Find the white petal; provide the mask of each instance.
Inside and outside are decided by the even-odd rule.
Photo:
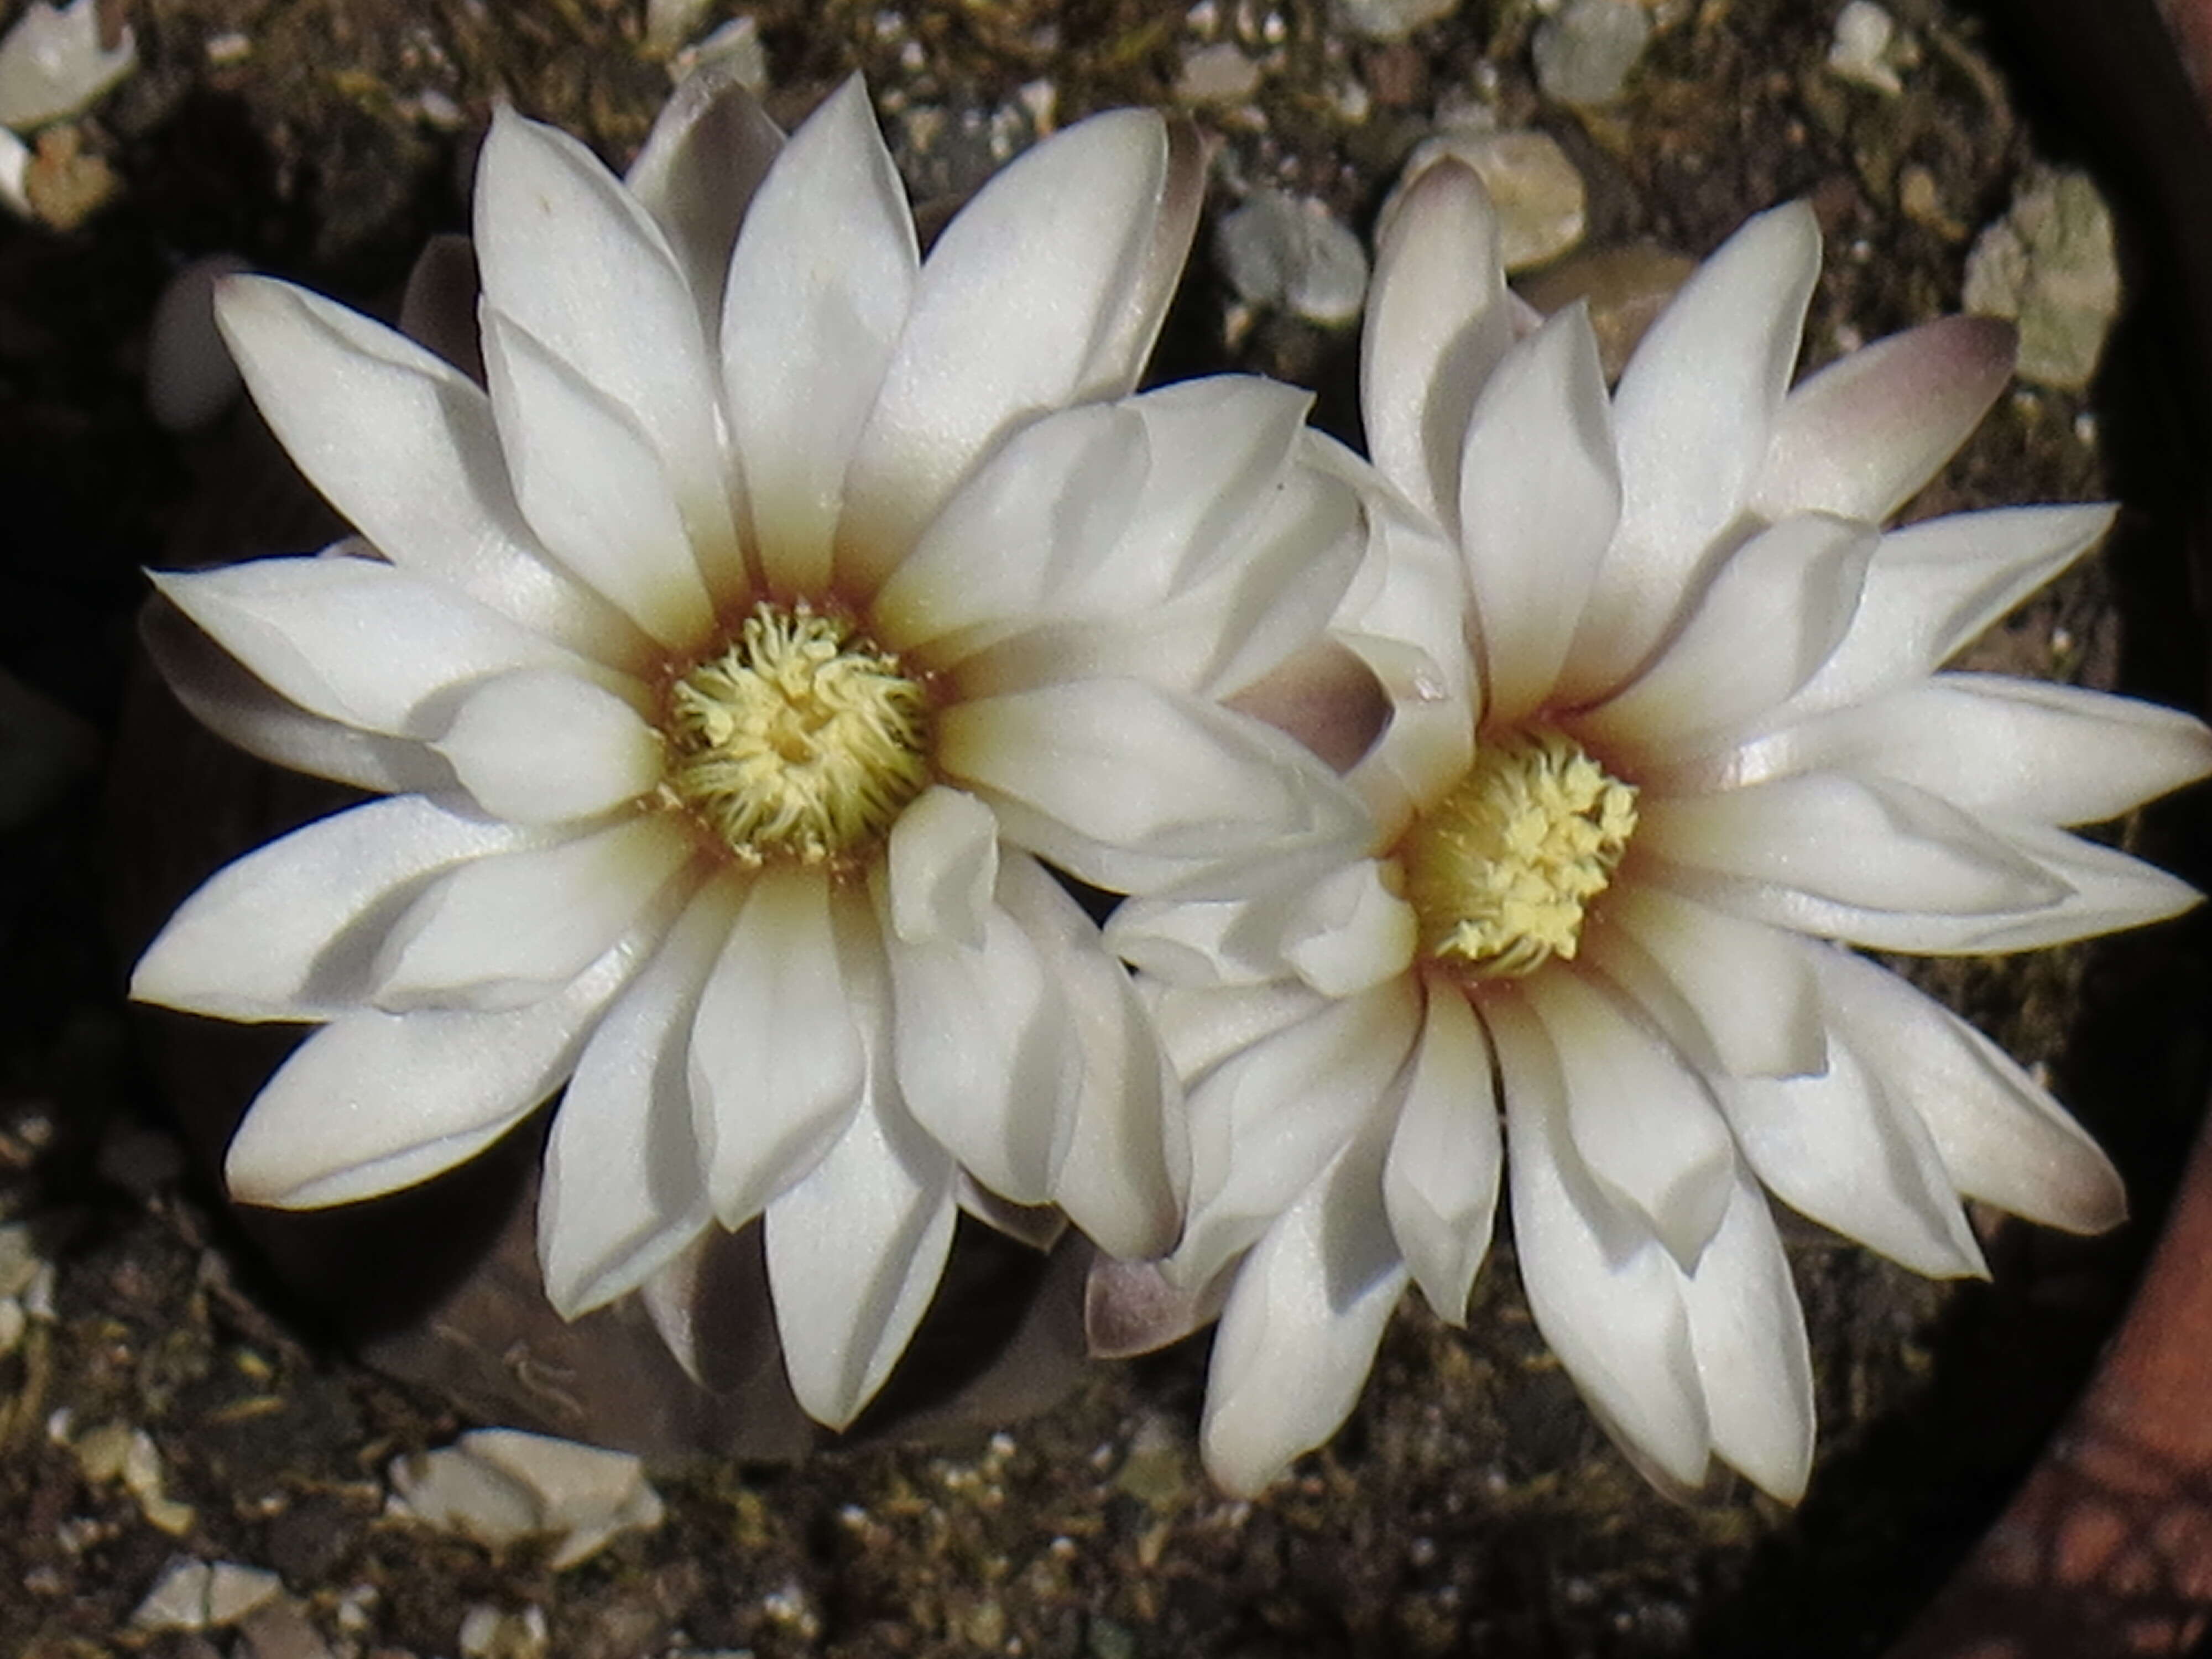
[[[1473,171],[1449,161],[1428,168],[1412,184],[1380,239],[1367,304],[1361,365],[1361,404],[1369,445],[1378,469],[1434,522],[1456,532],[1462,453],[1476,398],[1513,339],[1511,312],[1498,253],[1497,222],[1486,192]]]
[[[1173,1068],[1184,1079],[1195,1079],[1237,1052],[1322,1012],[1331,1002],[1295,980],[1223,989],[1177,988],[1139,974],[1136,982]]]
[[[1420,1017],[1418,993],[1409,975],[1352,998],[1323,1003],[1316,1013],[1261,1039],[1223,1061],[1191,1085],[1187,1103],[1192,1138],[1191,1212],[1183,1238],[1170,1264],[1170,1275],[1185,1286],[1201,1284],[1237,1252],[1248,1247],[1364,1126],[1395,1106],[1390,1092],[1413,1043]]]
[[[1984,317],[1954,315],[1893,336],[1840,358],[1791,390],[1777,414],[1764,469],[1751,495],[1752,511],[1771,520],[1814,510],[1876,523],[1888,518],[1938,471],[1972,431],[2012,375],[2017,337],[2010,324]]]
[[[2082,1233],[2103,1231],[2126,1218],[2126,1200],[2120,1177],[2091,1139],[2048,1093],[1985,1036],[1895,975],[1846,951],[1808,952],[1815,957],[1833,1019],[1881,1074],[1893,1097],[1911,1107],[1924,1121],[1951,1182],[1960,1192],[2045,1224]]]
[[[489,680],[468,694],[434,750],[451,763],[461,782],[487,811],[513,822],[538,823],[596,816],[653,790],[661,777],[664,754],[659,738],[629,703],[598,685],[555,670],[526,670]]]
[[[660,458],[644,431],[623,410],[511,319],[488,307],[482,314],[486,367],[502,447],[521,508],[543,543],[563,565],[602,593],[662,644],[683,653],[703,645],[715,614]]]
[[[1803,1316],[1765,1200],[1746,1172],[1738,1168],[1726,1216],[1696,1270],[1681,1285],[1716,1453],[1771,1496],[1792,1504],[1803,1495],[1814,1443],[1814,1407],[1810,1357]]]
[[[1030,847],[1095,884],[1139,892],[1200,871],[1210,864],[1306,836],[1364,841],[1364,815],[1341,784],[1295,741],[1259,723],[1134,680],[1083,681],[954,706],[939,718],[937,760],[944,774],[993,804],[1011,841]]]
[[[881,967],[842,949],[830,880],[822,872],[772,864],[760,872],[706,985],[692,1027],[690,1071],[695,1127],[717,1217],[726,1229],[741,1225],[819,1161],[862,1102],[868,1064],[860,1025],[880,990],[868,984]]]
[[[374,560],[340,556],[261,559],[199,572],[150,574],[155,587],[262,680],[308,711],[378,733],[420,737],[441,728],[459,690],[485,677],[532,665],[563,668],[617,687],[629,683],[449,588]]]
[[[1790,719],[1864,700],[1881,691],[1917,680],[1941,664],[2094,546],[2112,522],[2113,507],[2052,505],[1948,515],[1886,534],[1869,567],[1857,613],[1837,651],[1779,715]]]
[[[2071,686],[1982,674],[1952,673],[1805,721],[1741,750],[1726,763],[1733,773],[1748,779],[1814,769],[1870,773],[1910,783],[1972,813],[2058,824],[2101,822],[2212,772],[2212,728],[2179,711]]]
[[[222,283],[216,301],[217,320],[264,417],[310,482],[385,556],[400,567],[448,584],[526,626],[618,665],[642,664],[648,644],[626,618],[546,560],[512,496],[489,398],[463,373],[392,331],[320,297],[269,278],[237,276]]]
[[[1818,899],[1884,912],[1984,915],[2052,904],[2064,896],[2067,888],[1989,830],[1923,791],[1885,781],[1817,772],[1711,794],[1642,800],[1636,850],[1687,868],[1800,891]]]
[[[1622,519],[1570,658],[1565,689],[1573,701],[1613,690],[1663,636],[1722,533],[1740,514],[1761,468],[1798,346],[1805,312],[1820,264],[1820,233],[1809,207],[1794,202],[1753,218],[1698,270],[1645,336],[1621,378],[1613,402],[1623,491]]]
[[[1835,650],[1850,624],[1879,538],[1872,526],[1815,514],[1784,520],[1753,538],[1725,562],[1678,633],[1652,664],[1616,696],[1577,720],[1577,731],[1599,744],[1633,744],[1640,755],[1663,756],[1713,732],[1735,728],[1769,713],[1806,683]]]
[[[744,465],[757,545],[770,587],[779,593],[819,592],[827,583],[847,470],[908,315],[919,264],[914,226],[898,174],[878,130],[864,83],[854,75],[793,134],[748,211],[732,258],[721,314],[722,374],[735,442]]]
[[[582,144],[501,106],[482,148],[475,198],[475,229],[486,306],[514,322],[628,415],[652,444],[710,587],[726,599],[743,585],[732,510],[734,477],[718,435],[718,386],[700,323],[700,306],[660,229]]]
[[[909,945],[954,945],[969,950],[981,949],[999,868],[996,818],[970,794],[934,785],[907,807],[892,827],[886,850],[890,918],[892,934]]]
[[[1459,520],[1485,663],[1489,719],[1515,722],[1538,709],[1556,684],[1599,564],[1617,526],[1621,496],[1610,408],[1587,311],[1578,305],[1559,315],[1504,356],[1476,403],[1458,478]]]
[[[474,859],[437,877],[405,908],[378,951],[372,970],[375,1006],[394,1013],[429,1007],[489,1010],[514,1007],[547,995],[605,952],[692,856],[692,844],[682,825],[664,816],[635,819],[564,842]]]
[[[1471,1289],[1492,1238],[1504,1157],[1489,1042],[1466,999],[1451,988],[1431,988],[1408,1083],[1383,1170],[1382,1189],[1391,1231],[1431,1308],[1449,1324],[1463,1325]]]
[[[1306,983],[1326,994],[1340,997],[1364,990],[1407,969],[1418,944],[1419,921],[1409,904],[1382,884],[1380,865],[1364,859],[1342,866],[1309,890],[1285,921],[1280,954]]]
[[[713,1219],[693,1125],[687,1066],[690,1028],[706,977],[735,919],[743,884],[726,876],[696,894],[651,962],[609,1009],[586,1045],[556,1115],[544,1153],[538,1216],[538,1245],[547,1297],[564,1318],[574,1319],[634,1289],[672,1262]]]
[[[452,769],[421,743],[368,732],[301,709],[247,670],[159,593],[149,595],[139,615],[139,635],[151,659],[184,708],[220,736],[261,760],[379,793],[438,793],[453,789]]]
[[[1707,1085],[1665,1042],[1632,1022],[1607,997],[1568,970],[1532,975],[1525,988],[1527,1007],[1544,1026],[1555,1052],[1565,1103],[1566,1133],[1580,1161],[1614,1202],[1638,1213],[1686,1272],[1692,1271],[1721,1222],[1727,1206],[1735,1151]]]
[[[396,917],[429,877],[463,860],[525,848],[534,839],[527,831],[458,814],[419,796],[404,796],[363,805],[295,831],[222,868],[179,907],[134,969],[131,995],[139,1000],[234,1020],[326,1019],[366,1001],[370,963]]]
[[[1026,418],[1076,401],[1122,395],[1138,366],[1127,351],[1132,301],[1146,280],[1170,182],[1169,129],[1151,112],[1119,111],[1092,118],[1037,145],[994,177],[942,233],[924,266],[910,313],[854,459],[838,548],[839,576],[866,592],[896,563],[975,463]],[[1133,331],[1148,345],[1156,318]]]
[[[1103,1251],[1132,1260],[1158,1256],[1171,1248],[1180,1232],[1189,1180],[1189,1149],[1181,1091],[1127,975],[1102,947],[1097,925],[1036,861],[1018,854],[1007,860],[1000,886],[1001,901],[1036,950],[1044,972],[1066,1000],[1066,1017],[1080,1050],[1080,1084],[1051,1187],[1050,1198]]]
[[[255,1100],[227,1152],[226,1181],[240,1202],[296,1209],[354,1202],[428,1179],[475,1155],[517,1124],[558,1087],[571,1068],[594,1019],[653,949],[671,917],[661,911],[647,917],[604,957],[555,994],[520,1009],[492,1013],[435,1011],[393,1015],[374,1012],[349,1013],[317,1032],[293,1053]]]
[[[1254,1496],[1284,1472],[1294,1457],[1328,1438],[1348,1416],[1369,1374],[1380,1339],[1409,1276],[1393,1242],[1378,1189],[1382,1136],[1370,1132],[1351,1145],[1271,1227],[1240,1267],[1223,1312],[1210,1363],[1201,1444],[1207,1473],[1231,1496]]]
[[[1027,932],[998,902],[982,907],[979,942],[970,945],[948,936],[910,942],[892,924],[893,900],[879,893],[895,1000],[894,1046],[898,1087],[913,1116],[989,1189],[1020,1205],[1048,1202],[1055,1169],[1065,1151],[1081,1080],[1082,1053],[1068,1023],[1063,999]],[[997,884],[1003,890],[1023,860],[1015,854],[1000,861]]]
[[[724,282],[741,220],[782,146],[782,135],[737,77],[740,72],[733,61],[704,62],[680,80],[658,114],[646,142],[623,178],[624,188],[658,222],[699,306],[702,325],[711,333],[720,319]]]
[[[770,1203],[765,1222],[767,1259],[787,1375],[800,1403],[811,1416],[836,1429],[848,1425],[880,1388],[926,1311],[949,1252],[957,1212],[954,1161],[899,1109],[885,1079],[877,1076],[844,1132],[805,1178]]]
[[[1649,884],[1624,883],[1605,897],[1601,923],[1584,933],[1585,959],[1628,994],[1678,1048],[1703,1070],[1718,1069],[1742,1077],[1782,1077],[1814,1073],[1826,1065],[1825,1031],[1818,987],[1804,954],[1788,936],[1770,927],[1734,917]]]
[[[1487,1000],[1483,1012],[1492,1039],[1506,1109],[1508,1163],[1515,1239],[1529,1309],[1542,1335],[1607,1426],[1676,1484],[1694,1488],[1705,1477],[1710,1445],[1709,1423],[1674,1261],[1638,1216],[1608,1197],[1584,1165],[1568,1129],[1568,1103],[1556,1054],[1540,1025],[1515,998]]]

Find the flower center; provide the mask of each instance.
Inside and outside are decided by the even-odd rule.
[[[665,731],[669,744],[666,790],[713,828],[739,858],[752,863],[779,855],[818,864],[858,850],[885,834],[901,810],[928,786],[928,702],[924,687],[887,653],[840,617],[817,613],[802,601],[795,605],[757,604],[724,649],[678,677],[669,686]]]
[[[1572,739],[1547,728],[1512,732],[1480,748],[1473,764],[1449,794],[1416,822],[1401,847],[1409,900],[1420,921],[1422,950],[1435,958],[1464,964],[1480,977],[1516,977],[1530,973],[1554,957],[1575,957],[1586,908],[1608,884],[1636,825],[1635,787],[1613,779]]]

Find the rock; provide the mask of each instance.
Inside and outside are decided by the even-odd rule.
[[[1379,239],[1406,188],[1426,168],[1448,156],[1468,167],[1481,179],[1498,216],[1503,267],[1510,274],[1546,264],[1579,244],[1586,228],[1586,190],[1581,174],[1555,139],[1540,131],[1501,132],[1445,131],[1424,141],[1411,155],[1380,216],[1376,234]]]
[[[2092,380],[2120,301],[2120,283],[2111,213],[2087,175],[2078,172],[2038,167],[2021,183],[2007,216],[1982,231],[1967,258],[1963,307],[1971,313],[2013,319],[2021,333],[2017,372],[2021,379],[2062,389],[2081,390]]]
[[[542,1659],[549,1645],[549,1627],[543,1609],[532,1604],[519,1613],[507,1612],[481,1603],[470,1608],[461,1622],[457,1639],[462,1659]]]
[[[1638,243],[1575,256],[1522,287],[1521,292],[1528,302],[1547,315],[1578,301],[1587,301],[1606,379],[1616,380],[1645,331],[1695,269],[1695,261],[1650,243]]]
[[[620,1531],[658,1527],[664,1513],[659,1498],[645,1479],[641,1461],[633,1455],[518,1431],[485,1430],[465,1434],[453,1448],[395,1460],[388,1474],[393,1488],[391,1511],[467,1535],[494,1549],[532,1535],[559,1538],[550,1564],[558,1570],[586,1559]]]
[[[282,1593],[282,1583],[273,1572],[229,1562],[207,1563],[190,1559],[173,1559],[131,1618],[132,1626],[139,1630],[190,1632],[228,1627],[273,1600]]]
[[[239,1622],[240,1645],[233,1659],[331,1659],[331,1650],[301,1605],[287,1597],[269,1601]]]
[[[1641,57],[1650,34],[1650,16],[1636,0],[1569,0],[1564,9],[1540,26],[1532,46],[1538,84],[1549,98],[1571,106],[1591,106],[1610,104],[1620,97],[1626,78]]]
[[[688,42],[712,5],[712,0],[647,0],[645,43],[648,50],[663,56],[673,54]]]
[[[1917,61],[1917,53],[1907,39],[1899,35],[1893,16],[1873,0],[1850,0],[1837,17],[1826,67],[1842,79],[1893,97],[1901,94],[1904,88],[1897,70]]]
[[[1267,190],[1255,194],[1220,223],[1215,236],[1215,253],[1231,284],[1243,301],[1253,305],[1278,306],[1310,321],[1326,325],[1343,324],[1358,317],[1364,299],[1368,272],[1367,258],[1358,238],[1317,202]]]
[[[102,47],[99,0],[77,0],[63,10],[40,0],[34,0],[0,41],[0,125],[25,131],[81,112],[136,68],[135,39],[127,25],[121,29],[112,47]]]
[[[105,159],[85,144],[83,135],[75,125],[61,125],[48,127],[40,134],[22,177],[22,192],[33,216],[52,228],[65,232],[76,229],[119,192],[120,180]]]
[[[674,52],[668,64],[671,81],[678,82],[710,67],[727,75],[732,82],[757,95],[766,90],[769,77],[766,55],[755,19],[747,15],[725,23],[700,40]]]
[[[1449,15],[1456,9],[1460,0],[1335,0],[1334,10],[1341,24],[1350,32],[1379,41],[1397,41],[1424,26]]]
[[[1174,91],[1177,102],[1199,104],[1239,102],[1251,96],[1261,82],[1261,68],[1233,43],[1223,41],[1196,48],[1185,55]]]

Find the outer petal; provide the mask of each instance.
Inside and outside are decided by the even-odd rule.
[[[505,1133],[557,1088],[572,1066],[594,1019],[653,951],[671,917],[665,910],[648,916],[595,963],[554,995],[523,1008],[494,1013],[425,1012],[397,1016],[372,1012],[349,1013],[314,1034],[290,1056],[258,1097],[228,1149],[225,1179],[239,1201],[287,1208],[310,1208],[356,1201],[425,1180],[473,1156]]]
[[[2083,1233],[2103,1231],[2126,1218],[2126,1199],[2121,1179],[2098,1147],[2049,1093],[1984,1036],[1894,975],[1847,951],[1812,951],[1836,1025],[1877,1071],[1894,1097],[1909,1104],[1924,1121],[1952,1184],[1960,1192],[2046,1225]]]
[[[1329,1437],[1348,1416],[1368,1376],[1381,1336],[1408,1279],[1383,1212],[1379,1176],[1386,1134],[1379,1122],[1350,1145],[1273,1224],[1241,1266],[1224,1307],[1210,1364],[1202,1438],[1205,1465],[1215,1481],[1232,1495],[1254,1496],[1281,1474],[1296,1455]]]
[[[1812,510],[1877,523],[1888,518],[1941,468],[1978,425],[2011,375],[2018,342],[2011,325],[1989,317],[1948,316],[1850,353],[1794,387],[1777,413],[1764,468],[1751,494],[1752,511],[1771,520]]]
[[[574,840],[473,860],[438,875],[399,916],[379,951],[372,970],[375,1005],[390,1012],[434,1007],[491,1010],[520,1006],[550,994],[611,948],[691,858],[691,842],[681,826],[665,817],[633,819]]]
[[[394,331],[319,296],[266,277],[230,277],[217,290],[216,319],[264,417],[310,482],[394,564],[452,586],[523,625],[612,663],[641,664],[650,647],[635,628],[599,596],[549,563],[512,496],[489,400],[464,374]]]
[[[1518,720],[1538,709],[1554,689],[1598,567],[1617,526],[1622,497],[1610,406],[1586,309],[1577,305],[1508,353],[1482,391],[1468,428],[1458,478],[1458,514],[1485,666],[1489,719],[1501,723]]]
[[[1624,374],[1613,399],[1623,492],[1622,520],[1576,641],[1563,687],[1571,702],[1617,686],[1663,637],[1723,532],[1742,509],[1760,471],[1793,363],[1820,257],[1820,230],[1808,206],[1795,202],[1753,218],[1698,269],[1644,337]]]
[[[807,1413],[836,1429],[848,1425],[882,1385],[928,1306],[949,1252],[957,1213],[955,1161],[901,1110],[878,1052],[860,1108],[807,1177],[771,1202],[765,1219],[766,1258],[791,1386]]]
[[[730,930],[744,894],[741,882],[725,876],[696,896],[653,958],[613,1005],[587,1042],[557,1111],[544,1155],[536,1235],[547,1296],[564,1318],[573,1319],[634,1289],[672,1262],[714,1218],[692,1123],[687,1066],[690,1028],[705,979]]]
[[[489,681],[468,694],[435,748],[452,765],[462,783],[488,812],[516,823],[553,823],[598,815],[652,791],[662,775],[663,756],[660,741],[629,703],[596,684],[554,670],[526,670]]]
[[[615,687],[635,686],[450,589],[376,561],[340,556],[261,559],[200,572],[150,574],[155,587],[262,680],[309,712],[378,733],[422,738],[443,727],[453,695],[480,678],[523,667],[552,667],[589,676]]]
[[[428,878],[462,861],[530,846],[532,832],[457,813],[422,797],[404,796],[367,804],[319,821],[258,849],[218,872],[177,910],[133,970],[131,995],[140,1000],[237,1021],[327,1019],[366,1000],[371,961],[396,917]]]
[[[860,1025],[879,989],[880,964],[841,948],[841,931],[867,932],[864,920],[851,930],[839,928],[830,883],[821,872],[772,864],[760,872],[705,987],[692,1027],[690,1066],[695,1127],[717,1218],[726,1229],[740,1225],[814,1166],[844,1130],[866,1092],[869,1062]]]
[[[736,241],[721,311],[722,376],[735,439],[750,492],[756,542],[771,590],[784,593],[818,592],[830,578],[832,544],[849,462],[908,316],[920,259],[902,182],[878,130],[864,83],[854,76],[794,135],[754,200]]]
[[[580,143],[501,108],[482,149],[475,202],[476,238],[487,307],[511,319],[627,413],[655,449],[708,585],[724,599],[741,591],[743,578],[732,514],[731,473],[718,431],[717,386],[700,324],[700,304],[659,228]]]
[[[1445,987],[1432,989],[1382,1174],[1382,1190],[1390,1230],[1432,1310],[1449,1324],[1463,1324],[1469,1295],[1492,1234],[1504,1156],[1490,1046],[1482,1027],[1463,996]]]
[[[1514,998],[1486,1001],[1484,1012],[1497,1054],[1507,1114],[1507,1146],[1516,1243],[1530,1310],[1544,1338],[1607,1425],[1675,1483],[1693,1488],[1704,1480],[1710,1446],[1710,1423],[1674,1261],[1638,1216],[1605,1194],[1575,1149],[1558,1057],[1540,1024]]]
[[[1122,111],[1092,118],[1040,144],[997,175],[946,228],[925,264],[910,315],[855,455],[838,544],[839,575],[866,592],[894,566],[978,460],[1024,419],[1068,403],[1124,394],[1138,365],[1126,348],[1132,332],[1148,344],[1158,316],[1131,330],[1131,307],[1142,287],[1147,309],[1165,296],[1150,285],[1154,247],[1172,191],[1169,130],[1156,114]]]
[[[1461,458],[1476,398],[1513,339],[1513,318],[1499,257],[1496,220],[1485,191],[1473,171],[1448,161],[1426,169],[1411,185],[1380,239],[1367,304],[1362,356],[1362,408],[1370,448],[1380,471],[1433,522],[1455,532],[1461,503]]]

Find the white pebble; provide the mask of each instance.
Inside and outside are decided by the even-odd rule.
[[[1555,139],[1539,131],[1495,132],[1454,131],[1435,135],[1414,149],[1378,219],[1377,239],[1394,216],[1405,191],[1421,173],[1447,156],[1468,167],[1480,178],[1498,214],[1502,265],[1510,274],[1543,265],[1570,251],[1582,240],[1586,228],[1586,188],[1581,174]]]
[[[1642,56],[1650,33],[1650,16],[1637,0],[1568,0],[1568,4],[1539,27],[1532,46],[1539,86],[1549,98],[1575,106],[1595,106],[1612,103],[1620,96],[1627,76]]]
[[[1233,289],[1249,304],[1278,306],[1310,321],[1326,325],[1342,324],[1358,317],[1364,296],[1368,270],[1365,254],[1357,237],[1333,217],[1321,203],[1267,190],[1255,194],[1219,224],[1215,240],[1215,253]]]
[[[1873,0],[1850,0],[1837,17],[1831,47],[1826,61],[1827,68],[1840,77],[1892,97],[1904,91],[1896,67],[1897,30],[1893,17]]]

